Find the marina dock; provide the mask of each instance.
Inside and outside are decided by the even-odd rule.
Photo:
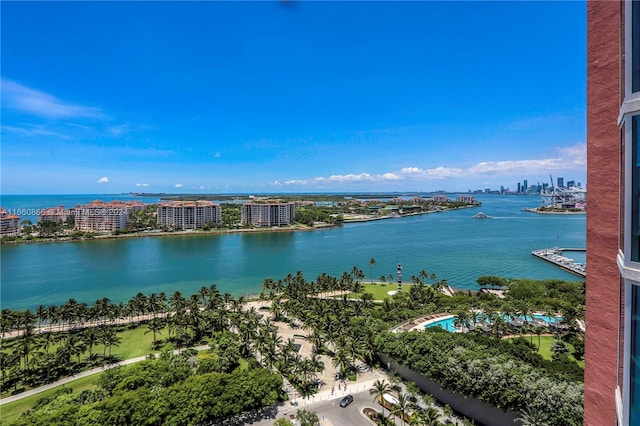
[[[568,272],[584,277],[586,277],[586,264],[575,263],[573,260],[562,255],[563,251],[586,251],[586,249],[572,248],[547,248],[549,249],[533,250],[532,255],[549,262]]]

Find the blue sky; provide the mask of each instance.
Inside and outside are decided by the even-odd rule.
[[[1,191],[6,194],[161,192],[183,193],[361,191],[462,191],[503,185],[515,189],[517,181],[548,182],[549,174],[584,183],[586,172],[586,8],[585,2],[158,2],[1,2]]]

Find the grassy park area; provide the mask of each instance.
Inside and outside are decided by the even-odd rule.
[[[363,283],[363,292],[369,293],[373,295],[374,300],[381,300],[393,297],[387,293],[390,291],[397,291],[398,287],[398,283]],[[402,284],[402,288],[403,292],[408,292],[412,284]],[[348,297],[360,297],[362,293],[353,293]]]
[[[142,325],[135,328],[127,328],[116,333],[119,343],[115,344],[111,347],[111,353],[119,359],[124,360],[147,355],[151,352],[155,352],[152,347],[153,339],[153,335],[146,326]],[[61,339],[52,342],[48,349],[49,353],[54,354],[61,345],[65,344],[64,335],[60,335]],[[104,353],[109,354],[109,347],[105,348],[103,344],[99,343],[94,345],[92,349],[92,353],[101,355]],[[90,354],[87,347],[80,355],[80,359],[81,363],[87,363]],[[165,338],[168,334],[168,328],[166,327],[156,333],[158,340]],[[11,395],[14,389],[9,387],[2,390],[1,397],[6,397]],[[14,349],[10,341],[6,346],[10,354]],[[172,344],[165,344],[162,349],[173,349]],[[88,363],[81,369],[86,370],[92,368]],[[77,355],[73,355],[73,360],[77,359]],[[3,405],[3,415],[5,408]],[[44,334],[40,338],[44,338]]]

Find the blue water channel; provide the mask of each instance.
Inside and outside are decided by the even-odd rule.
[[[2,245],[0,249],[1,304],[3,308],[33,308],[40,304],[58,304],[72,298],[92,304],[97,298],[108,297],[113,301],[125,301],[137,293],[165,292],[169,294],[177,290],[189,295],[204,285],[216,284],[220,290],[235,295],[258,294],[266,277],[279,279],[300,270],[311,281],[323,272],[339,275],[355,266],[363,270],[367,278],[394,275],[398,264],[402,264],[404,281],[424,270],[447,280],[454,288],[477,290],[476,278],[482,275],[497,275],[507,278],[520,278],[582,280],[531,255],[531,250],[552,247],[585,247],[585,215],[541,215],[520,211],[524,207],[537,207],[540,198],[520,196],[480,196],[483,205],[477,208],[361,223],[346,224],[340,227],[306,232],[269,232],[225,235],[153,237],[95,241]],[[471,217],[480,210],[494,218],[479,220]],[[56,206],[55,196],[48,196],[48,206]],[[372,269],[368,263],[371,258],[377,260]]]

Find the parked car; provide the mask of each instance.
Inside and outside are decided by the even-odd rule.
[[[347,395],[341,400],[340,405],[343,409],[353,402],[353,396],[351,395]]]

